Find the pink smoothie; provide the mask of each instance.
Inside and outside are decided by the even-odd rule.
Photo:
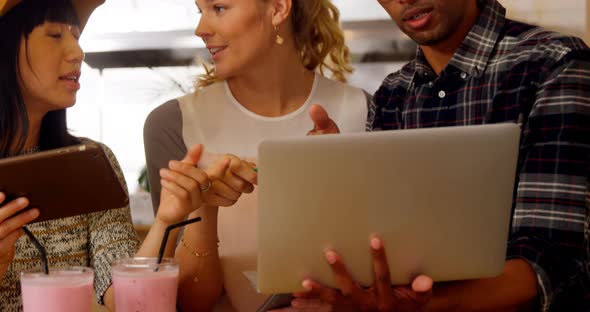
[[[117,312],[176,312],[176,304],[178,281],[178,267],[175,265],[165,264],[158,267],[158,271],[154,271],[154,267],[155,263],[142,265],[137,263],[127,266],[120,263],[112,266],[113,283],[115,298],[115,307]]]
[[[64,269],[50,269],[50,274],[46,275],[41,272],[26,272],[21,274],[21,286],[24,312],[90,312],[92,308],[93,286],[93,270],[86,268],[68,268]]]

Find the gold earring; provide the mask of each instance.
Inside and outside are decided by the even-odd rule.
[[[276,33],[276,38],[275,40],[276,44],[281,45],[284,43],[284,38],[279,35],[278,32],[278,28],[275,24],[274,28]]]

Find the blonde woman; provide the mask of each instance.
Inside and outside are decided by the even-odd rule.
[[[205,42],[215,66],[197,81],[197,92],[167,102],[154,110],[147,119],[144,131],[145,148],[154,206],[158,207],[162,188],[186,199],[186,211],[190,211],[190,197],[203,195],[207,203],[191,213],[190,217],[202,216],[203,221],[187,227],[176,251],[176,257],[180,264],[179,304],[183,311],[256,311],[267,297],[258,294],[247,278],[248,272],[256,270],[257,245],[256,240],[257,216],[257,198],[254,192],[257,176],[253,168],[256,162],[258,144],[264,139],[282,137],[305,136],[313,125],[308,116],[311,103],[321,103],[343,132],[364,132],[367,112],[367,97],[365,91],[340,83],[350,71],[349,54],[339,22],[339,12],[329,0],[196,0],[201,16],[195,34]],[[230,167],[211,184],[201,185],[196,179],[201,173],[187,164],[179,166],[169,161],[182,159],[189,149],[199,143],[206,147],[198,163],[200,169]],[[195,185],[199,186],[201,192],[194,192]],[[329,73],[335,80],[324,77]]]

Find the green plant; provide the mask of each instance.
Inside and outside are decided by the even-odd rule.
[[[138,179],[139,187],[148,192],[150,192],[149,180],[148,177],[147,168],[145,165],[141,170]]]

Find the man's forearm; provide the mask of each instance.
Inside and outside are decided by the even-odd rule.
[[[534,308],[538,294],[537,281],[536,273],[526,260],[518,259],[507,261],[504,271],[500,276],[493,278],[459,282],[439,283],[434,286],[434,298],[429,305],[427,311],[528,311]]]

